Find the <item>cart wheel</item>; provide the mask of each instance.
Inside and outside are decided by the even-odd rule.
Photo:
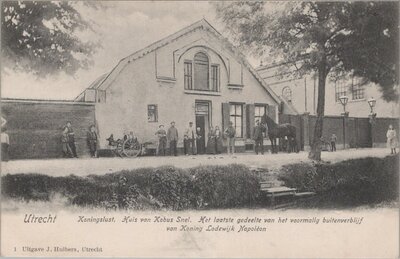
[[[121,157],[125,156],[123,153],[123,143],[119,142],[121,143],[117,143],[115,150],[115,154],[120,157],[123,158]]]
[[[141,152],[141,147],[140,143],[136,140],[133,141],[133,143],[129,143],[126,139],[122,145],[122,152],[125,156],[130,157],[137,157]]]

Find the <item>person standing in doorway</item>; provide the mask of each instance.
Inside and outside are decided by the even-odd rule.
[[[391,154],[396,154],[397,140],[396,132],[392,125],[389,125],[389,127],[386,135],[387,139],[387,147],[391,149]]]
[[[253,136],[255,143],[255,151],[257,156],[261,148],[261,154],[264,154],[263,137],[263,126],[261,125],[259,120],[256,121],[256,125],[254,128],[253,132]]]
[[[187,148],[188,154],[195,155],[195,145],[196,133],[195,129],[193,125],[193,122],[189,122],[189,127],[186,129],[185,134],[187,137]]]
[[[159,129],[157,130],[156,135],[158,136],[158,140],[157,155],[161,156],[165,156],[167,143],[167,134],[164,128],[164,125],[159,125]]]
[[[76,152],[75,137],[71,122],[69,120],[66,125],[68,140],[68,144],[71,150],[72,154],[72,156],[76,158],[78,157]]]
[[[170,148],[170,155],[178,156],[177,155],[177,147],[178,135],[178,131],[175,127],[175,123],[174,120],[171,124],[170,128],[168,130],[167,134],[167,138],[169,142]]]
[[[89,131],[87,133],[87,142],[89,149],[91,157],[95,158],[96,156],[97,158],[97,143],[98,137],[96,131],[96,129],[94,125],[92,125],[89,127]]]
[[[236,132],[232,122],[231,120],[229,123],[229,125],[225,130],[224,132],[227,138],[227,147],[228,155],[236,153],[235,152],[235,138]]]
[[[204,137],[203,135],[200,127],[197,127],[196,130],[196,144],[197,154],[204,154],[205,152],[205,142]]]
[[[3,124],[2,126],[1,137],[1,160],[5,162],[9,161],[9,148],[10,144],[9,140],[9,136],[6,132],[6,128]]]
[[[333,133],[330,138],[331,149],[331,153],[332,152],[336,151],[336,144],[337,138],[336,134]]]

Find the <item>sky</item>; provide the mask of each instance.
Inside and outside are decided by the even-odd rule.
[[[96,35],[87,33],[81,37],[100,39],[103,46],[94,57],[94,65],[87,70],[79,70],[74,77],[63,75],[54,76],[38,80],[33,75],[16,73],[8,70],[2,74],[1,83],[1,94],[3,98],[51,99],[62,100],[74,99],[78,95],[96,79],[103,74],[107,73],[117,64],[119,60],[138,50],[175,32],[203,18],[210,22],[218,30],[223,33],[223,25],[216,20],[215,12],[211,4],[207,1],[193,2],[195,1],[161,2],[150,1],[144,2],[113,2],[105,2],[107,8],[98,10],[85,8],[80,9],[83,16],[95,22]],[[256,64],[255,60],[249,59],[250,63]]]

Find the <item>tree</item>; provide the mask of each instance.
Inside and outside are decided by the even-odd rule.
[[[290,66],[293,73],[301,76],[313,72],[318,76],[318,93],[317,116],[309,158],[316,160],[321,160],[321,141],[325,103],[325,86],[328,75],[338,76],[350,72],[365,79],[365,83],[372,82],[379,85],[385,99],[389,101],[397,100],[398,74],[399,65],[398,54],[398,2],[320,2],[288,2],[279,4],[260,2],[215,3],[218,18],[224,22],[229,33],[241,48],[250,50],[252,54],[262,57],[267,54],[281,61]]]
[[[91,42],[86,42],[80,39],[77,34],[92,29],[91,23],[84,19],[80,14],[77,8],[79,4],[84,4],[94,7],[93,3],[82,3],[62,1],[55,2],[45,1],[3,1],[1,7],[2,16],[1,27],[2,33],[1,42],[3,63],[5,67],[21,72],[31,72],[38,76],[45,76],[63,71],[69,74],[74,74],[79,68],[88,68],[91,63],[91,58],[100,44]]]

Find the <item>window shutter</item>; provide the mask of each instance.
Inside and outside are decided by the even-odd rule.
[[[230,116],[230,107],[229,103],[222,103],[222,124],[223,132],[229,126]]]
[[[246,124],[247,120],[247,109],[246,105],[242,105],[243,109],[242,114],[243,118],[242,119],[242,131],[243,129],[242,135],[244,139],[246,138],[248,133]]]
[[[270,105],[268,107],[268,115],[275,123],[276,121],[276,106]]]
[[[246,105],[247,117],[246,123],[247,133],[247,138],[252,139],[253,137],[253,133],[255,121],[254,115],[255,113],[255,105],[253,104],[248,104]]]

